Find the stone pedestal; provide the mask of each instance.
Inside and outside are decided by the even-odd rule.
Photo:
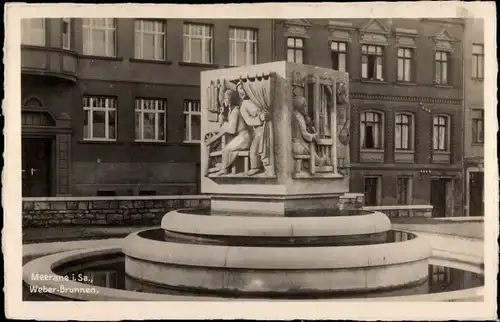
[[[339,201],[349,190],[349,129],[348,74],[328,69],[285,62],[265,64],[201,72],[202,140],[202,171],[201,192],[212,196],[212,212],[253,213],[263,215],[295,215],[319,208],[335,210],[339,208]],[[233,156],[225,159],[224,154]]]
[[[415,235],[392,231],[390,219],[383,213],[362,210],[364,195],[349,193],[349,111],[347,74],[327,69],[284,62],[202,72],[201,77],[202,139],[201,148],[202,193],[211,194],[211,208],[208,214],[198,209],[171,211],[162,220],[163,235],[158,236],[146,231],[130,235],[124,243],[125,264],[128,275],[139,280],[182,291],[229,296],[290,298],[296,296],[307,298],[352,293],[357,294],[420,285],[428,278],[428,260],[431,250],[425,240]]]

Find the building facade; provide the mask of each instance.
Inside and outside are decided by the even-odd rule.
[[[465,27],[461,20],[404,19],[292,20],[212,20],[68,19],[31,19],[23,22],[22,66],[23,123],[23,182],[25,195],[173,194],[196,193],[199,180],[199,72],[209,69],[285,60],[346,71],[350,75],[351,119],[351,191],[365,193],[367,205],[433,204],[435,216],[461,216],[463,211],[464,177],[463,165],[464,85],[462,45]]]
[[[182,194],[195,194],[199,192],[200,71],[239,64],[271,62],[270,20],[202,20],[78,19],[25,19],[22,23],[22,75],[23,195],[28,196],[64,196]]]
[[[484,216],[484,176],[483,172],[484,166],[484,89],[483,85],[484,79],[484,23],[483,19],[467,19],[464,37],[464,81],[465,85],[464,98],[464,155],[465,159],[464,172],[466,197],[464,199],[466,214],[469,216]]]
[[[364,192],[367,205],[423,204],[433,204],[433,216],[461,216],[463,212],[463,176],[462,171],[463,155],[462,140],[463,118],[462,45],[464,26],[461,20],[403,19],[350,19],[346,20],[302,20],[288,21],[278,25],[283,28],[276,33],[277,43],[287,44],[277,47],[277,59],[287,59],[346,71],[350,74],[351,120],[351,192]]]

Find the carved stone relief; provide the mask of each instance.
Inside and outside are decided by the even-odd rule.
[[[271,93],[274,89],[272,87],[272,74],[268,73],[231,80],[219,79],[212,82],[207,92],[208,104],[207,122],[208,130],[204,138],[206,176],[211,178],[224,177],[247,177],[266,178],[275,176],[274,161],[274,149]]]
[[[339,142],[345,146],[349,145],[350,136],[349,123],[350,125],[349,112],[349,100],[345,83],[339,82],[337,85],[337,91],[336,95],[337,103],[338,120],[341,125],[341,129],[339,133]]]
[[[332,77],[326,74],[322,76],[313,74],[304,76],[298,72],[294,72],[292,78],[292,152],[294,163],[294,178],[308,178],[325,177],[339,175],[337,169],[336,142],[340,124],[344,127],[343,133],[349,135],[345,116],[342,124],[339,123],[338,110],[335,114],[335,105],[339,104],[344,105],[348,102],[345,86],[335,91],[338,82]]]

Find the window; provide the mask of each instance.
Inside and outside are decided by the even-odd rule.
[[[440,115],[434,117],[433,126],[433,149],[437,151],[449,151],[449,118],[446,116]]]
[[[146,99],[140,98],[135,100],[135,141],[165,141],[166,135],[166,100],[156,99]]]
[[[484,77],[484,45],[477,44],[473,44],[472,51],[472,77],[476,79],[483,79]]]
[[[205,63],[207,64],[212,63],[212,26],[207,25],[191,24],[184,24],[183,29],[183,60],[186,62]]]
[[[83,127],[84,140],[116,140],[116,127],[117,121],[116,117],[117,103],[115,98],[111,97],[83,97],[83,108],[85,115]]]
[[[364,179],[364,183],[365,205],[368,206],[374,206],[378,204],[379,186],[379,178],[377,177],[365,177]]]
[[[361,114],[361,122],[360,131],[361,149],[382,149],[382,122],[380,113],[372,112],[365,112]]]
[[[154,190],[140,190],[139,192],[139,196],[154,196],[156,195],[156,191]]]
[[[343,42],[337,42],[333,41],[331,44],[332,58],[332,69],[339,71],[345,72],[346,70],[347,45],[347,43]]]
[[[188,101],[184,101],[184,106],[185,128],[185,133],[184,142],[193,143],[199,143],[201,135],[201,112],[200,101],[190,100],[186,100]]]
[[[88,280],[91,281],[89,284],[110,288],[116,288],[118,284],[118,276],[117,271],[111,270],[109,271],[84,271],[83,274],[84,276],[88,277]]]
[[[153,60],[165,60],[165,23],[161,21],[147,20],[135,20],[134,26],[135,28],[135,50],[134,57],[138,59]]]
[[[410,150],[413,148],[412,144],[413,138],[412,125],[412,116],[407,114],[397,113],[395,119],[395,146],[396,150]]]
[[[362,45],[362,78],[366,79],[375,80],[383,80],[383,47],[375,45]]]
[[[287,40],[287,61],[290,62],[301,63],[301,65],[304,61],[304,41],[302,38],[288,37]]]
[[[473,143],[484,143],[484,110],[474,109],[472,111],[472,129]]]
[[[25,45],[44,46],[46,45],[46,33],[45,18],[28,18],[21,20],[21,43]]]
[[[449,53],[440,51],[439,51],[435,53],[435,80],[436,84],[447,84],[448,82],[448,59]]]
[[[72,49],[71,48],[71,19],[69,18],[63,18],[62,21],[62,48],[68,50]]]
[[[397,203],[400,205],[406,205],[411,203],[409,202],[411,197],[410,192],[410,178],[406,177],[398,177],[397,180]]]
[[[236,66],[256,64],[257,60],[257,32],[253,30],[249,29],[235,28],[231,28],[229,32],[229,40],[230,46],[229,57],[231,66]]]
[[[435,283],[442,284],[446,284],[451,283],[451,269],[448,267],[436,265],[431,265],[432,277],[432,281]]]
[[[116,56],[116,36],[115,19],[111,18],[83,18],[83,52],[85,55],[106,56],[112,57]]]
[[[411,74],[413,53],[412,49],[406,48],[398,48],[398,81],[404,81],[409,82],[413,79],[412,78]]]
[[[98,190],[97,192],[97,196],[116,196],[116,192],[113,190]]]

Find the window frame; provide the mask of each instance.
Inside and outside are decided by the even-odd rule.
[[[435,152],[450,152],[451,148],[451,140],[450,135],[451,123],[451,119],[449,115],[441,114],[437,114],[433,116],[432,121],[432,150]],[[444,137],[445,144],[445,148],[443,149],[439,148],[440,144],[439,136],[441,135],[437,134],[438,138],[438,148],[435,147],[435,141],[434,139],[436,128],[444,128],[445,138]],[[445,120],[445,124],[439,124],[439,123],[440,118],[441,119]],[[438,120],[438,124],[436,124],[436,120]]]
[[[344,41],[331,40],[330,42],[330,46],[332,65],[332,69],[335,70],[342,71],[339,69],[340,63],[340,55],[344,55],[344,63],[345,69],[341,72],[347,72],[348,70],[348,42]],[[334,61],[333,56],[335,52],[337,55],[337,62],[338,66],[336,70],[334,66]],[[340,50],[340,45],[344,45],[345,46],[345,50]],[[337,49],[334,49],[332,45],[336,44]]]
[[[306,39],[302,37],[294,36],[287,36],[286,38],[285,36],[286,60],[288,62],[296,63],[300,64],[304,64],[305,62],[305,47]],[[296,56],[297,51],[301,51],[302,53],[302,62],[297,62],[296,60],[297,54]],[[289,50],[293,50],[293,54],[294,60],[289,62],[288,57],[288,52]],[[302,46],[300,47],[297,46],[297,40],[301,40],[302,42]],[[290,47],[288,39],[293,39],[293,45],[291,46]]]
[[[451,84],[450,80],[451,70],[450,66],[451,58],[451,53],[447,51],[439,50],[435,50],[434,53],[434,83],[437,85],[445,86],[449,86]],[[446,65],[446,80],[444,83],[443,78],[442,67],[443,63]],[[437,79],[437,72],[438,68],[440,72],[440,77],[441,78]],[[435,56],[440,53],[440,57],[439,59]],[[445,58],[447,59],[443,60],[443,54]]]
[[[471,73],[472,75],[472,79],[479,80],[484,80],[484,61],[485,55],[484,48],[484,44],[474,43],[472,45],[472,69]],[[476,53],[474,50],[475,46],[481,48],[481,53]],[[479,70],[481,71],[481,75],[480,76],[478,72]]]
[[[433,266],[433,268],[431,278],[433,282],[434,283],[440,285],[447,285],[451,283],[451,269],[450,267],[442,266]]]
[[[396,201],[398,205],[411,205],[412,203],[412,177],[410,176],[398,176],[396,179],[396,188],[397,193],[396,197]],[[401,203],[401,198],[400,200],[401,193],[400,186],[401,188],[400,180],[406,180],[405,184],[406,186],[404,190],[405,190],[405,194],[404,199],[405,199],[405,203]]]
[[[228,42],[229,40],[229,66],[239,66],[252,65],[257,64],[258,60],[258,30],[254,28],[242,27],[230,26],[229,29]],[[238,57],[238,52],[236,49],[236,44],[243,43],[245,44],[245,64],[241,65],[237,65]],[[245,39],[237,38],[237,31],[245,31]],[[251,62],[249,52],[250,46],[253,46],[253,58]],[[232,38],[232,32],[235,35]],[[231,51],[234,49],[234,52]]]
[[[386,69],[385,56],[385,46],[377,44],[361,44],[360,66],[361,70],[361,78],[363,81],[367,81],[384,82],[386,74],[385,67]],[[381,75],[376,75],[372,78],[368,78],[369,72],[369,64],[368,57],[370,56],[379,57],[381,62]],[[367,62],[367,73],[366,78],[363,74],[363,61],[366,56]],[[375,53],[369,53],[369,47],[375,47]],[[374,69],[377,70],[376,65],[377,67],[376,58],[375,63]],[[377,52],[378,49],[380,49],[380,53]],[[366,47],[366,53],[365,49]]]
[[[136,97],[134,101],[134,142],[166,142],[167,138],[167,119],[168,103],[167,99],[163,98],[140,97]],[[155,134],[153,139],[144,139],[144,114],[146,113],[155,115],[155,121],[154,130]],[[159,138],[160,129],[159,124],[159,119],[161,114],[163,114],[164,126],[163,131],[164,135],[163,139]],[[154,109],[145,109],[144,107],[145,103],[150,101],[153,102],[155,107]],[[139,133],[137,131],[136,122],[139,122]],[[160,105],[162,105],[163,109],[159,108]],[[138,121],[138,117],[140,118]],[[137,135],[139,134],[139,138]]]
[[[201,127],[200,130],[200,140],[193,140],[192,137],[192,116],[195,115],[199,116],[200,120],[200,126],[201,124],[201,100],[189,99],[185,99],[183,102],[184,127],[184,134],[183,143],[197,144],[201,143]],[[193,105],[196,106],[197,104],[197,110],[193,110]],[[188,110],[185,108],[189,107]],[[186,128],[186,124],[188,125]]]
[[[47,19],[45,18],[24,18],[22,19],[21,20],[21,45],[35,46],[42,47],[46,47],[48,44],[48,38],[47,34],[48,30],[47,25]],[[36,39],[38,38],[33,38],[33,34],[32,29],[37,29],[37,33],[43,34],[43,42],[38,43],[34,42],[32,42],[32,39]],[[35,20],[39,20],[42,22],[43,26],[41,29],[36,28],[32,28],[30,22],[34,21]],[[28,42],[26,42],[22,39],[26,37],[28,38]],[[28,25],[23,26],[23,21],[26,21]],[[27,27],[29,29],[24,32],[26,33],[23,33],[23,29]]]
[[[414,48],[400,46],[396,48],[397,52],[397,82],[409,83],[414,82],[414,52],[415,52]],[[399,63],[402,59],[403,65],[403,79],[400,79],[400,65]],[[405,68],[408,63],[409,68],[409,72],[408,75],[406,75],[406,70]],[[403,55],[401,57],[400,53],[400,49],[401,50],[403,51]],[[406,56],[406,52],[409,52],[409,57]],[[406,76],[408,76],[408,79],[405,79],[405,75]]]
[[[153,61],[166,61],[166,57],[167,25],[165,20],[157,19],[134,19],[134,59],[146,60]],[[151,57],[145,58],[144,55],[144,34],[153,35],[153,48],[154,56],[152,59]],[[144,31],[144,22],[154,23],[154,31]],[[161,57],[157,57],[157,48],[160,47],[157,43],[160,38],[163,38],[163,45],[161,49]],[[161,25],[161,31],[156,30],[159,25]],[[139,53],[137,52],[137,48],[139,48]],[[137,38],[139,33],[139,39]],[[139,29],[137,28],[139,25]]]
[[[88,113],[88,118],[87,118],[89,130],[88,131],[88,136],[87,138],[84,131],[82,131],[84,141],[103,141],[112,142],[117,141],[118,131],[118,101],[117,97],[113,96],[97,95],[84,95],[82,99],[82,109],[84,113]],[[105,137],[94,137],[94,111],[105,112]],[[114,138],[110,138],[109,123],[109,116],[110,112],[115,112],[114,134]],[[111,108],[106,102],[104,107],[97,107],[93,106],[92,102],[99,99],[112,100]],[[89,99],[90,104],[87,107],[85,104],[85,99]]]
[[[377,150],[379,151],[384,149],[384,113],[380,111],[372,110],[366,110],[360,112],[360,123],[359,121],[360,127],[360,146],[361,150]],[[378,135],[378,143],[379,141],[378,147],[369,148],[365,147],[365,143],[362,141],[366,140],[366,125],[367,123],[374,124],[379,124]],[[378,122],[374,121],[367,121],[368,114],[372,114],[378,116],[379,120]],[[363,138],[362,133],[365,133],[365,136]],[[364,125],[365,127],[364,131],[362,128]]]
[[[201,23],[183,22],[182,40],[183,44],[182,59],[183,62],[188,63],[205,64],[209,65],[214,63],[214,29],[213,25]],[[201,61],[193,61],[192,56],[192,39],[202,39],[202,44]],[[210,48],[209,52],[210,54],[210,58],[208,61],[204,60],[206,51],[205,48],[205,39],[210,39]],[[202,35],[192,35],[191,27],[202,27]],[[187,36],[188,40],[188,57],[186,57],[185,46],[184,46]],[[209,36],[205,36],[205,27],[209,32]],[[188,27],[188,32],[186,35],[186,31],[185,27]]]
[[[84,35],[87,31],[86,30],[88,27],[89,38],[87,43],[84,36],[82,41],[83,45],[82,47],[83,54],[87,56],[106,57],[117,57],[117,51],[118,47],[117,42],[117,18],[82,18],[82,30]],[[96,54],[93,49],[94,49],[94,45],[92,41],[92,34],[94,30],[104,31],[105,39],[104,44],[105,42],[104,54]],[[109,34],[112,33],[113,45],[113,53],[111,54],[108,52],[109,48],[108,43],[110,38]],[[105,26],[96,26],[92,23],[97,19],[105,19]],[[109,21],[112,21],[112,26],[107,25]],[[90,24],[84,24],[87,20]]]
[[[394,148],[396,152],[413,151],[414,149],[414,143],[415,139],[414,130],[414,114],[407,112],[396,112],[394,118]],[[407,148],[401,147],[402,145],[399,148],[397,145],[398,142],[396,134],[397,128],[399,126],[401,126],[401,133],[402,135],[403,126],[407,124],[408,132],[408,137]],[[402,120],[398,122],[398,116],[402,116],[407,117],[408,122],[404,123]],[[400,143],[403,143],[402,138]]]
[[[65,23],[69,24],[67,29],[68,33],[66,34],[65,35],[64,28],[61,34],[61,48],[65,50],[71,50],[73,44],[72,40],[73,30],[73,22],[71,18],[69,18],[65,17],[61,19],[61,25],[63,28]],[[66,45],[65,43],[66,40]]]
[[[472,139],[472,143],[475,144],[480,145],[484,144],[484,135],[485,137],[484,128],[484,110],[482,109],[471,109],[471,121]],[[480,129],[482,136],[478,136],[478,122],[480,125]],[[481,116],[480,118],[475,117],[475,112],[479,112]]]

